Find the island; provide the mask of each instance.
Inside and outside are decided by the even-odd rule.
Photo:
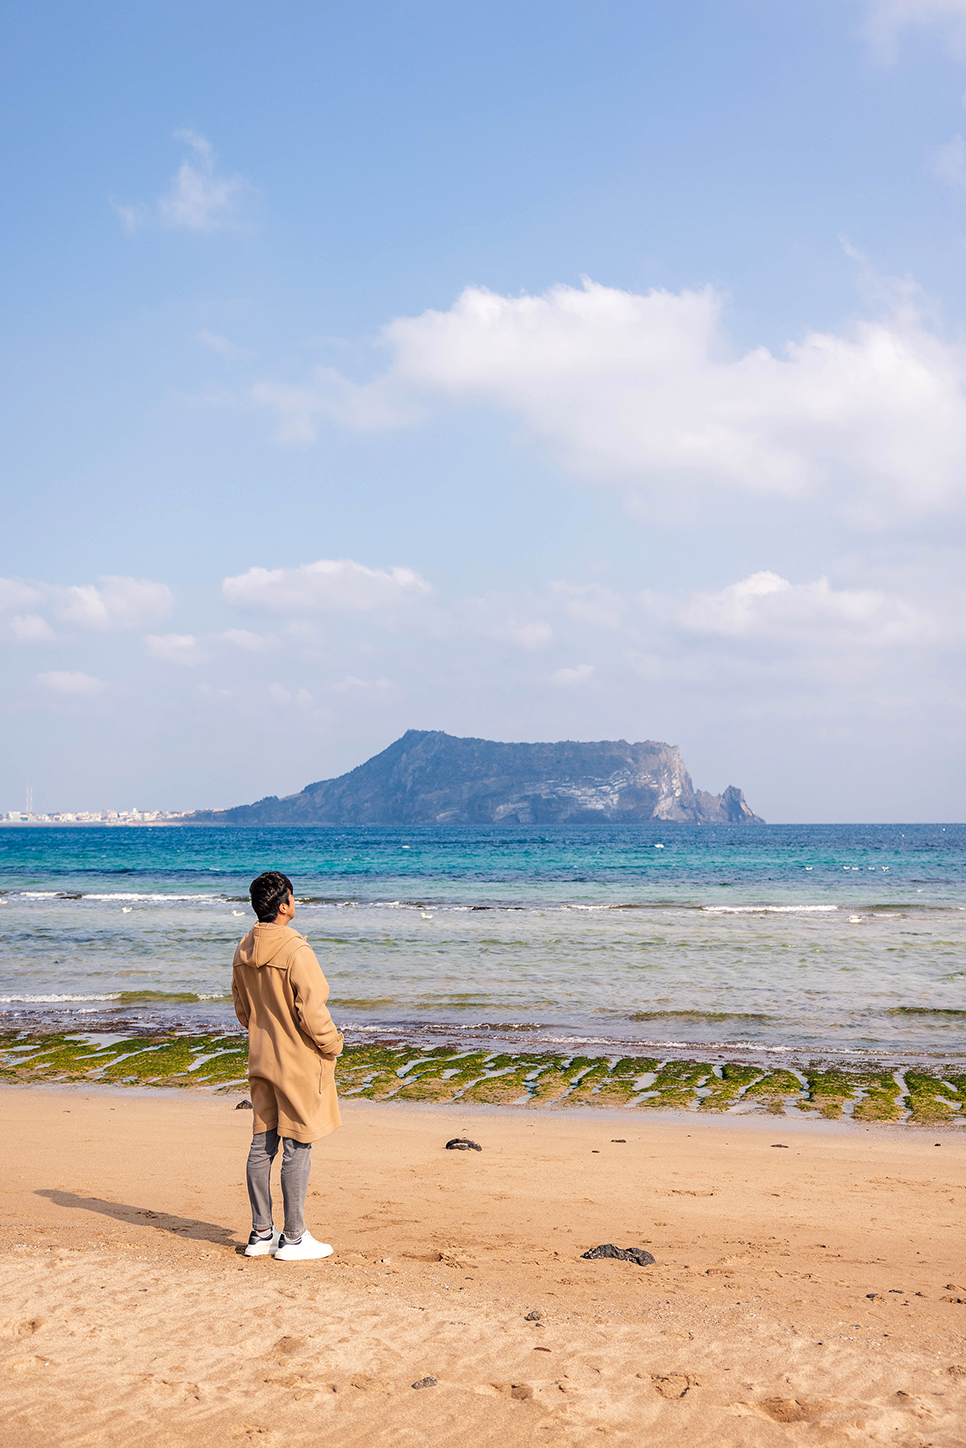
[[[730,785],[720,796],[694,789],[678,746],[652,741],[509,743],[452,736],[441,731],[410,730],[383,751],[342,776],[312,784],[287,797],[268,796],[252,804],[220,810],[198,811],[184,818],[184,823],[247,826],[557,825],[657,821],[672,823],[745,825],[765,822],[749,808],[740,789]]]

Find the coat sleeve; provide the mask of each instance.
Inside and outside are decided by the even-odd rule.
[[[302,1029],[318,1047],[323,1056],[334,1059],[342,1053],[344,1042],[343,1036],[332,1020],[326,1004],[329,992],[328,984],[311,947],[307,945],[297,951],[290,967],[289,978],[294,992],[296,1013]]]
[[[233,967],[232,988],[232,996],[235,1013],[240,1024],[247,1029],[249,1025],[250,1015],[250,1009],[247,994],[241,987],[239,981],[237,967]]]

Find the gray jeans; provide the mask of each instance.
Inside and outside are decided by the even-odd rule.
[[[303,1213],[311,1165],[311,1143],[302,1143],[291,1138],[282,1138],[283,1150],[281,1181],[284,1212],[284,1235],[287,1241],[298,1240],[305,1230]],[[247,1184],[252,1210],[253,1229],[259,1233],[273,1228],[273,1216],[270,1178],[273,1161],[278,1151],[280,1137],[275,1129],[254,1134],[247,1162]]]

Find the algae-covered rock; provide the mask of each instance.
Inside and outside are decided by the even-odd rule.
[[[716,1076],[709,1079],[704,1085],[709,1089],[699,1102],[699,1109],[703,1111],[726,1111],[740,1099],[743,1091],[750,1086],[763,1075],[759,1068],[733,1063],[726,1063],[722,1068],[720,1078]]]
[[[638,1102],[642,1108],[686,1108],[694,1101],[697,1090],[713,1073],[711,1063],[676,1060],[665,1062],[660,1068],[646,1098]]]
[[[912,1120],[925,1124],[949,1122],[953,1119],[956,1108],[962,1106],[962,1099],[955,1085],[949,1084],[931,1072],[921,1068],[910,1068],[903,1073],[908,1090],[907,1102]]]
[[[802,1084],[794,1073],[788,1070],[781,1069],[766,1074],[749,1086],[742,1099],[759,1101],[775,1114],[784,1114],[784,1101],[789,1098],[795,1099],[795,1104],[800,1104],[804,1098]]]
[[[865,1092],[853,1109],[853,1120],[867,1122],[902,1120],[904,1113],[900,1087],[893,1074],[888,1072],[863,1073],[855,1080],[856,1089]]]

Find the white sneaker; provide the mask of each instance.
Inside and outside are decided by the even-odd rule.
[[[248,1257],[258,1257],[268,1255],[274,1256],[278,1248],[281,1239],[278,1231],[273,1230],[270,1237],[262,1237],[253,1230],[248,1243],[244,1250],[244,1255]]]
[[[316,1240],[310,1234],[307,1229],[296,1242],[289,1243],[283,1237],[279,1246],[274,1255],[276,1261],[296,1261],[325,1258],[333,1253],[333,1246]]]

